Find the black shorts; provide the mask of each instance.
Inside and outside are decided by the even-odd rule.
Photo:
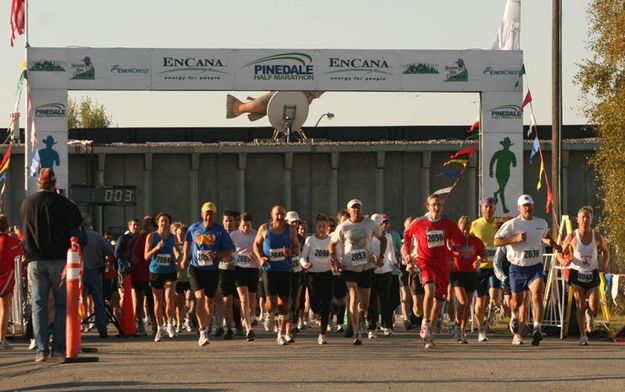
[[[472,293],[476,290],[477,286],[477,276],[476,272],[450,272],[450,282],[453,287],[460,287],[464,288],[467,293]]]
[[[204,295],[210,298],[214,298],[216,293],[219,281],[219,271],[215,269],[213,270],[200,269],[191,265],[188,271],[189,280],[192,291],[204,290]]]
[[[132,289],[136,290],[134,291],[144,292],[150,289],[150,285],[148,281],[136,281],[132,280],[131,283]]]
[[[361,272],[356,272],[347,270],[343,270],[342,273],[343,280],[347,283],[351,282],[352,283],[356,283],[359,288],[371,288],[373,277],[374,269],[368,269],[370,270],[365,270]]]
[[[232,296],[236,290],[235,285],[234,270],[219,270],[219,287],[222,296]]]
[[[189,291],[190,289],[190,282],[188,281],[177,281],[176,284],[176,292],[182,294],[186,291]]]
[[[345,282],[341,275],[336,275],[334,276],[333,277],[333,298],[340,299],[344,299],[347,295],[347,287]]]
[[[158,274],[150,273],[149,277],[150,281],[149,283],[152,288],[159,289],[163,289],[166,282],[175,282],[177,278],[177,272],[171,272],[173,273]]]
[[[259,274],[257,268],[249,268],[235,267],[234,274],[235,283],[236,287],[247,287],[249,292],[256,293],[258,290]]]
[[[409,274],[406,269],[406,265],[402,265],[404,264],[400,265],[400,275],[399,273],[400,284],[403,286],[408,286],[409,280],[408,278]]]
[[[410,285],[409,283],[410,290],[412,295],[422,295],[426,292],[425,291],[421,283],[421,281],[420,272],[417,270],[413,270],[413,271],[409,273],[409,277]]]
[[[277,271],[269,271],[263,270],[262,273],[263,279],[264,291],[266,296],[277,296],[283,298],[289,298],[290,290],[291,276],[291,272]]]
[[[599,286],[600,284],[600,277],[598,269],[586,273],[571,269],[569,277],[569,283],[575,285],[579,286],[585,289],[585,290],[589,290]]]
[[[496,277],[492,268],[486,268],[482,269],[477,269],[477,295],[480,297],[487,295],[491,287],[497,289],[501,288],[501,282]]]

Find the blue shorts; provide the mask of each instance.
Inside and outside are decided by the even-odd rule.
[[[477,296],[481,297],[488,294],[490,288],[495,288],[497,289],[501,287],[501,283],[499,279],[495,276],[493,268],[486,268],[484,269],[477,269]]]
[[[516,293],[528,290],[530,285],[534,280],[538,279],[542,279],[544,274],[543,269],[543,265],[544,264],[540,263],[535,265],[527,267],[518,266],[513,264],[510,265],[509,273],[509,277],[511,292]]]

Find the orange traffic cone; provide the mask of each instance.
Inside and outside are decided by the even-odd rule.
[[[130,275],[126,275],[124,281],[124,295],[122,304],[120,325],[121,335],[124,336],[136,336],[137,332],[135,322],[135,316],[133,306],[131,290],[131,279]]]

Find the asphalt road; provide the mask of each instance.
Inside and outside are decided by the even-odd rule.
[[[525,345],[513,348],[509,334],[494,335],[487,343],[477,343],[475,334],[467,345],[454,343],[446,334],[435,337],[436,349],[425,351],[415,332],[397,332],[391,337],[364,341],[363,346],[352,346],[351,340],[329,332],[328,344],[322,347],[316,343],[317,332],[311,328],[297,336],[294,344],[282,347],[277,345],[273,336],[261,331],[256,342],[247,342],[239,338],[229,342],[212,337],[209,347],[198,348],[195,334],[184,333],[173,339],[166,338],[157,344],[149,338],[110,338],[104,341],[89,333],[84,337],[85,346],[98,348],[99,363],[65,364],[53,361],[34,363],[34,352],[28,350],[26,341],[13,341],[13,350],[0,352],[0,390],[129,390],[146,389],[169,391],[185,389],[222,391],[237,390],[267,391],[279,389],[286,390],[378,391],[455,390],[460,391],[529,389],[551,391],[616,391],[625,390],[625,347],[600,338],[593,339],[590,346],[579,347],[575,338],[562,341],[556,338],[546,337],[539,347],[531,347],[528,339]]]

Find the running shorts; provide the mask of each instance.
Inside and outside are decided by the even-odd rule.
[[[450,280],[453,287],[460,287],[464,288],[467,293],[471,293],[476,290],[477,284],[477,276],[476,272],[450,272]]]
[[[265,294],[267,296],[277,296],[283,298],[289,298],[290,290],[291,276],[291,272],[281,271],[269,271],[263,270],[262,274]]]
[[[216,293],[219,281],[219,270],[207,270],[198,268],[191,265],[188,271],[189,280],[192,291],[204,290],[204,295],[210,298],[214,298]]]
[[[259,274],[257,268],[247,268],[235,267],[234,274],[234,278],[236,287],[247,287],[249,292],[256,293],[258,290]]]
[[[447,287],[449,275],[443,272],[427,266],[424,266],[424,268],[421,268],[420,279],[422,287],[423,286],[428,283],[431,282],[435,283],[436,287],[435,296],[437,299],[442,300],[446,297],[447,291]]]
[[[510,265],[509,276],[511,292],[516,293],[528,290],[532,282],[537,279],[542,279],[544,274],[543,269],[543,264],[541,263],[531,266],[525,267],[512,264]]]
[[[368,269],[370,270],[365,270],[361,272],[357,272],[346,270],[342,270],[342,277],[346,283],[356,283],[359,288],[371,288],[374,270],[375,269]]]
[[[600,286],[600,278],[598,269],[588,272],[582,272],[571,268],[569,278],[569,283],[575,285],[579,286],[587,290]]]
[[[477,288],[477,295],[480,297],[484,296],[488,294],[490,288],[501,288],[501,283],[499,279],[495,276],[494,269],[490,268],[486,268],[482,269],[477,269],[477,281],[478,279]]]
[[[171,272],[173,273],[158,274],[150,273],[149,277],[150,281],[149,282],[151,287],[157,289],[163,289],[166,282],[175,282],[177,278],[177,272]]]
[[[176,284],[176,292],[182,294],[186,292],[184,291],[189,291],[190,289],[190,282],[188,281],[177,281]]]

